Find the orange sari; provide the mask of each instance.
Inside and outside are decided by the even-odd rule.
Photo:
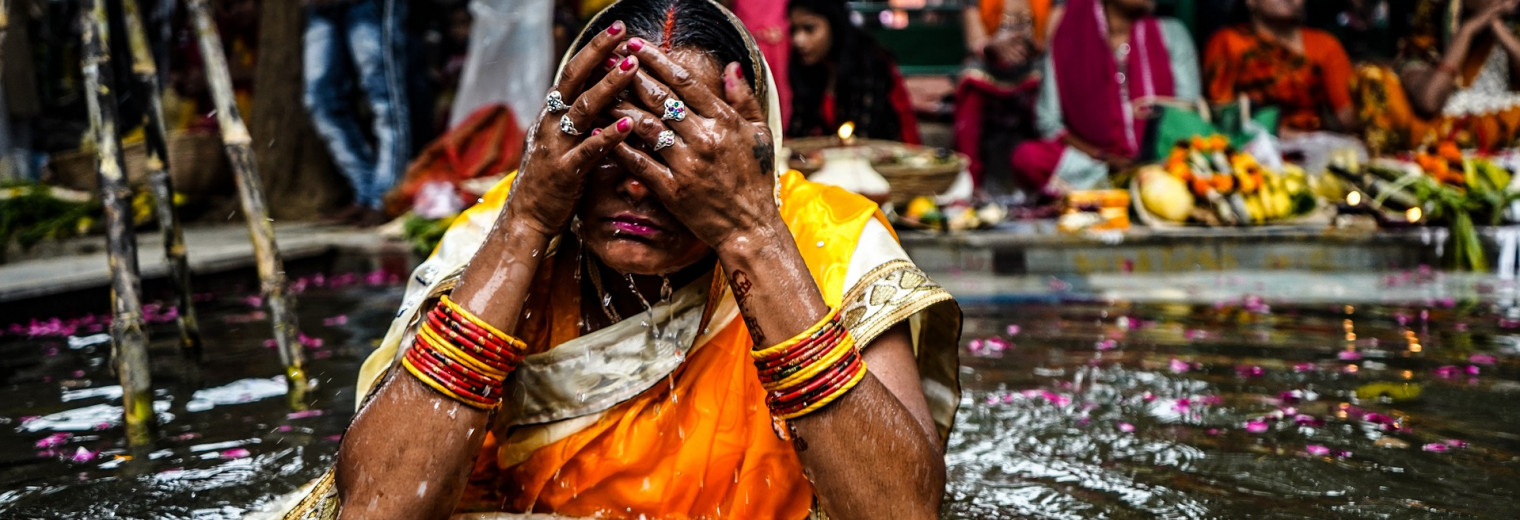
[[[1219,31],[1211,39],[1205,50],[1204,62],[1207,99],[1212,103],[1221,104],[1235,102],[1240,95],[1248,97],[1254,105],[1278,106],[1282,111],[1282,127],[1305,132],[1324,129],[1323,115],[1352,107],[1351,93],[1352,69],[1348,55],[1333,35],[1323,31],[1307,28],[1302,30],[1303,50],[1301,54],[1257,33],[1249,26],[1237,26]]]

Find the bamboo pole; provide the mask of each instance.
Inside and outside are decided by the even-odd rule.
[[[303,366],[303,354],[297,338],[297,325],[292,301],[286,293],[285,275],[279,255],[271,222],[268,217],[261,182],[255,169],[250,135],[235,102],[225,54],[205,0],[190,0],[189,4],[224,144],[235,174],[243,211],[254,247],[263,294],[268,303],[280,360],[285,365],[291,406],[305,408],[306,375]]]
[[[132,59],[132,70],[148,103],[146,128],[147,153],[146,162],[149,184],[155,197],[157,220],[162,234],[170,278],[175,290],[178,310],[177,316],[182,350],[193,359],[200,360],[202,342],[190,287],[191,278],[182,228],[173,200],[173,187],[172,178],[168,171],[168,143],[162,112],[162,99],[157,68],[150,49],[137,0],[123,0],[122,6]]]
[[[108,23],[104,0],[81,0],[79,13],[83,44],[83,75],[88,110],[99,159],[98,166],[101,194],[107,226],[108,262],[110,266],[113,316],[111,327],[113,361],[123,390],[123,407],[127,440],[130,445],[141,445],[151,440],[149,432],[153,419],[147,346],[140,301],[140,281],[137,269],[136,242],[132,227],[131,190],[127,183],[117,127],[117,110],[110,59]]]

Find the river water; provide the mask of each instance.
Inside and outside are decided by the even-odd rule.
[[[1520,518],[1520,316],[1495,303],[1506,282],[1407,272],[1385,275],[1409,294],[1464,294],[1468,297],[1357,298],[1294,300],[1292,287],[1189,303],[1134,303],[1070,291],[1033,298],[981,298],[968,302],[962,350],[963,405],[949,446],[946,518],[1480,518]],[[312,377],[319,382],[310,411],[290,411],[276,354],[266,343],[270,328],[257,300],[236,289],[203,296],[199,306],[208,341],[204,363],[183,363],[173,344],[173,318],[160,307],[151,309],[152,361],[160,428],[149,449],[124,450],[102,316],[27,316],[0,335],[0,518],[234,519],[323,472],[351,415],[357,368],[389,322],[400,299],[400,270],[306,275],[298,279],[300,319]]]

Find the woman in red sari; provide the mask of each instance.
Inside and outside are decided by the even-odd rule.
[[[1196,52],[1186,28],[1176,20],[1154,17],[1155,0],[1071,0],[1053,36],[1037,112],[1038,124],[1046,140],[1021,143],[1012,153],[1015,170],[1026,188],[1057,195],[1070,190],[1108,187],[1108,171],[1129,166],[1137,158],[1145,139],[1146,117],[1154,103],[1163,99],[1196,100],[1200,95]]]

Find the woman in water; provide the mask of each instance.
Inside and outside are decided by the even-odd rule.
[[[789,74],[792,87],[793,107],[786,134],[793,137],[831,135],[845,122],[853,122],[857,136],[919,144],[921,140],[911,102],[902,77],[889,54],[869,35],[851,23],[849,9],[844,0],[790,0],[789,5],[792,51]]]
[[[1196,52],[1186,28],[1176,20],[1154,17],[1155,0],[1070,0],[1052,39],[1037,113],[1038,125],[1046,140],[1022,142],[1013,152],[1014,169],[1026,188],[1055,195],[1074,190],[1107,187],[1109,170],[1126,168],[1136,160],[1145,141],[1146,117],[1156,102],[1167,99],[1194,101],[1201,95]]]
[[[417,268],[398,317],[359,377],[361,408],[340,447],[334,471],[318,481],[288,518],[528,518],[806,518],[823,512],[834,519],[935,518],[944,487],[943,447],[958,398],[956,353],[961,316],[951,297],[908,260],[875,206],[864,198],[775,171],[779,113],[765,65],[750,37],[728,12],[708,0],[624,0],[593,19],[566,58],[518,169],[452,226],[431,258]]]

